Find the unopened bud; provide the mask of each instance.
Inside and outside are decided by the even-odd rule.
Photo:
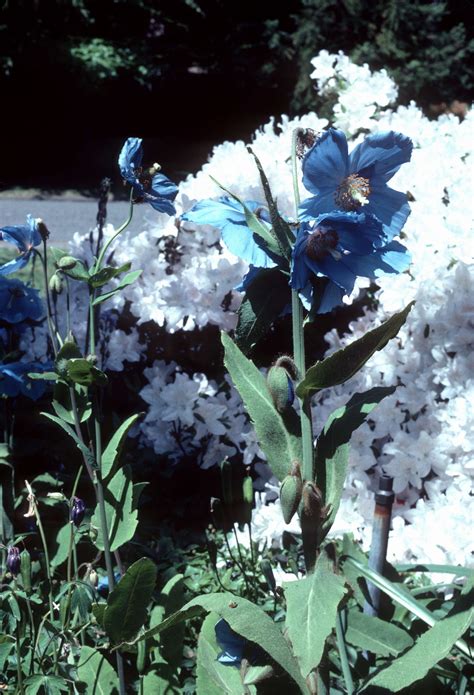
[[[31,593],[32,588],[31,579],[31,558],[29,553],[25,548],[20,555],[20,569],[24,591],[28,594]]]
[[[278,412],[282,413],[293,404],[295,395],[293,383],[286,369],[280,366],[274,366],[270,368],[267,377],[267,386],[271,394],[274,405]]]
[[[71,508],[70,515],[71,520],[76,527],[79,527],[83,520],[85,513],[85,505],[82,499],[77,497],[73,497],[73,503]]]
[[[97,356],[93,354],[90,354],[86,356],[87,363],[88,362],[93,365],[96,365],[98,361],[98,360]]]
[[[297,511],[301,501],[302,496],[303,484],[302,482],[299,463],[295,461],[292,466],[290,474],[286,476],[282,482],[280,489],[280,502],[285,523],[289,524]]]
[[[60,492],[48,492],[46,496],[51,499],[59,501],[63,501],[66,499],[64,494]]]
[[[274,592],[276,588],[276,582],[271,564],[268,559],[262,559],[260,563],[260,568],[271,591]]]
[[[77,259],[69,255],[65,255],[60,258],[56,263],[57,267],[60,269],[65,270],[69,270],[73,268],[77,265]]]
[[[92,587],[96,588],[98,584],[98,576],[97,572],[93,569],[89,572],[88,578],[87,578],[89,583]]]
[[[36,218],[36,223],[38,231],[39,232],[41,236],[43,241],[45,241],[49,238],[50,234],[49,230],[44,222],[41,218]]]
[[[251,475],[246,475],[243,481],[242,489],[243,493],[243,500],[248,504],[253,505],[254,498],[253,483]]]
[[[61,293],[63,289],[63,283],[62,278],[58,273],[54,273],[51,277],[49,283],[49,289],[57,294]]]
[[[323,504],[322,503],[322,494],[318,487],[310,481],[306,481],[304,485],[302,495],[303,507],[303,511],[306,516],[316,520],[321,520]]]
[[[7,568],[12,575],[16,577],[19,574],[21,565],[20,551],[18,547],[14,546],[9,546],[7,553],[7,558],[6,562]]]

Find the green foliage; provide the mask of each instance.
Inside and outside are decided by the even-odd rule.
[[[78,680],[86,685],[86,695],[116,695],[119,691],[119,684],[117,675],[112,667],[103,654],[91,647],[82,645],[79,661],[77,668],[77,674]]]
[[[266,384],[266,380],[253,363],[247,359],[235,344],[226,334],[222,332],[222,340],[225,350],[224,362],[243,400],[254,425],[260,444],[274,473],[281,481],[288,473],[294,460],[302,460],[299,420],[294,410],[281,414],[276,410]]]
[[[148,606],[155,588],[157,573],[155,564],[149,558],[142,558],[130,566],[119,582],[109,595],[107,601],[107,606],[103,615],[103,625],[113,644],[119,644],[133,639],[146,620]]]
[[[381,656],[396,656],[402,652],[413,644],[413,640],[407,632],[396,625],[372,616],[367,615],[357,610],[350,610],[347,616],[347,626],[345,635],[346,641],[354,646]]]
[[[105,509],[108,535],[111,551],[115,550],[125,543],[131,540],[138,524],[138,516],[137,511],[133,504],[133,485],[130,467],[126,466],[116,471],[114,476],[107,482],[107,487],[104,492],[105,498]],[[104,542],[100,511],[100,506],[98,503],[90,524],[97,529],[97,535],[93,540],[99,550],[104,550]]]
[[[306,678],[312,670],[318,667],[322,658],[326,641],[336,624],[336,618],[339,605],[345,595],[344,580],[335,574],[326,555],[322,553],[317,562],[313,574],[301,580],[284,585],[284,590],[287,603],[287,616],[286,625],[294,653],[298,659],[302,674]]]

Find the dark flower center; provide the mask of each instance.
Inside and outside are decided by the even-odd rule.
[[[336,249],[339,239],[337,233],[334,229],[330,229],[319,227],[309,236],[306,245],[306,255],[312,260],[316,261],[321,260]]]
[[[367,204],[369,196],[371,192],[369,179],[362,177],[355,173],[345,178],[341,183],[336,190],[335,197],[336,205],[346,211],[357,211],[363,205]]]

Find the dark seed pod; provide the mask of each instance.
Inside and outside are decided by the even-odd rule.
[[[280,502],[285,523],[289,524],[297,511],[301,501],[303,485],[298,469],[293,468],[292,472],[283,479],[280,489]],[[296,474],[293,473],[295,469]]]

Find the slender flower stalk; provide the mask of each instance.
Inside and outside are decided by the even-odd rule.
[[[52,590],[52,580],[51,576],[49,554],[44,530],[39,512],[37,507],[36,498],[32,489],[28,481],[25,481],[25,485],[28,493],[27,497],[29,505],[29,508],[25,516],[34,516],[35,518],[38,529],[43,547],[45,562],[46,573],[48,582],[48,591],[50,616],[51,622],[54,618],[54,610]]]

